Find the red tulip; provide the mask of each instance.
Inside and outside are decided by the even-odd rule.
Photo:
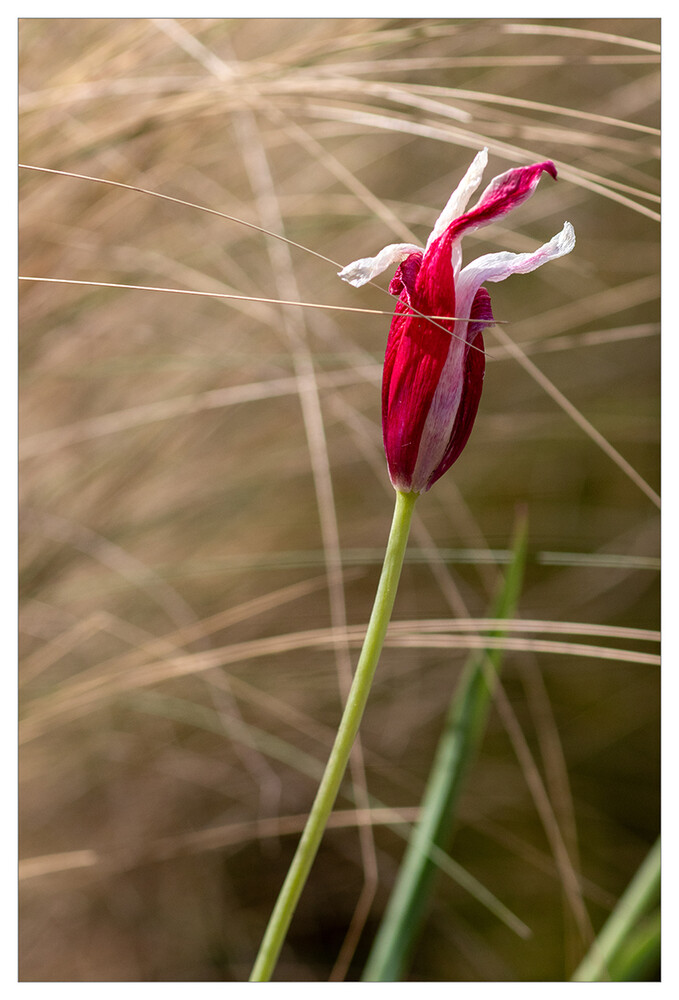
[[[456,461],[470,437],[481,394],[485,365],[482,329],[493,322],[489,293],[481,284],[500,281],[512,274],[528,272],[571,251],[575,243],[574,228],[567,222],[560,233],[533,253],[502,252],[484,255],[462,268],[461,239],[464,234],[496,221],[531,196],[545,170],[556,179],[556,169],[551,161],[510,170],[491,181],[474,208],[464,213],[468,201],[479,185],[487,160],[487,149],[477,155],[437,221],[424,250],[406,243],[387,246],[375,257],[358,260],[338,272],[342,278],[358,288],[389,267],[399,265],[388,289],[399,298],[389,332],[383,374],[382,400],[383,438],[391,481],[395,488],[405,493],[427,491]]]

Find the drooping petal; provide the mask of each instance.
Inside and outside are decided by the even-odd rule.
[[[484,191],[476,205],[468,212],[458,217],[452,224],[454,238],[458,239],[465,233],[471,232],[496,221],[521,204],[532,195],[543,172],[547,172],[556,180],[557,174],[553,161],[544,161],[530,166],[512,169],[494,178]]]
[[[466,315],[465,309],[470,308],[478,287],[487,281],[496,282],[504,280],[511,275],[529,273],[549,261],[570,253],[575,245],[575,234],[572,224],[566,221],[561,232],[555,235],[550,241],[531,253],[518,254],[505,251],[484,255],[464,267],[458,277],[456,288],[457,298],[457,308],[460,315]]]
[[[411,244],[392,244],[385,247],[374,257],[359,259],[351,263],[338,272],[338,276],[355,287],[360,287],[384,271],[398,265],[410,255],[414,253],[422,253],[421,248]]]
[[[421,273],[433,273],[441,268],[434,258],[441,260],[446,254],[452,264],[452,281],[456,282],[462,263],[461,239],[464,234],[481,228],[502,217],[529,197],[535,189],[542,173],[546,171],[556,178],[556,170],[552,161],[546,161],[526,167],[512,169],[493,179],[487,187],[475,207],[463,215],[454,215],[451,210],[464,205],[479,183],[487,155],[485,150],[476,157],[462,182],[453,194],[436,224],[427,244]],[[457,315],[462,318],[469,314],[462,312],[458,303]],[[473,294],[466,303],[471,307]]]
[[[513,274],[524,274],[532,271],[549,261],[560,257],[571,252],[575,245],[575,234],[571,222],[565,222],[562,230],[548,242],[532,252],[519,254],[505,251],[484,255],[467,265],[461,274],[472,272],[483,274],[481,281],[501,281]]]

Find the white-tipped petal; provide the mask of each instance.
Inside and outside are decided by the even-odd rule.
[[[560,257],[572,251],[575,245],[575,234],[572,224],[566,221],[561,232],[554,236],[550,241],[531,253],[521,253],[501,252],[484,255],[467,265],[460,273],[460,278],[466,281],[473,275],[480,285],[487,281],[498,282],[504,280],[511,275],[529,273],[549,261]]]
[[[339,277],[356,287],[362,286],[384,271],[392,267],[396,268],[400,263],[413,253],[422,253],[422,248],[411,244],[393,244],[385,247],[374,257],[356,260],[345,267],[338,273]]]
[[[484,255],[471,262],[461,270],[456,287],[456,314],[462,317],[470,315],[468,311],[479,287],[486,282],[499,282],[514,274],[523,274],[531,272],[547,262],[558,258],[572,251],[575,245],[575,234],[572,224],[566,221],[561,232],[555,235],[550,241],[531,253],[523,253],[519,254],[505,251]]]
[[[463,213],[471,197],[479,187],[488,159],[488,149],[484,148],[475,157],[463,178],[451,196],[436,222],[427,242],[427,247],[444,232],[453,221]]]

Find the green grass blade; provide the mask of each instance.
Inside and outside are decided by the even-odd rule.
[[[416,938],[421,928],[436,869],[432,856],[441,851],[447,840],[456,815],[456,808],[467,771],[481,741],[492,696],[492,676],[500,668],[502,650],[482,650],[470,655],[449,709],[444,730],[439,743],[423,799],[420,821],[414,830],[362,978],[373,982],[401,980]],[[522,517],[515,530],[512,561],[491,613],[493,618],[509,618],[514,615],[521,589],[526,553],[527,528],[526,519]]]
[[[660,954],[660,924],[658,916],[648,922],[644,919],[647,912],[657,906],[660,896],[661,845],[658,839],[644,860],[587,954],[572,976],[572,981],[581,982],[642,980],[651,964],[658,966]]]
[[[640,922],[623,943],[622,947],[611,959],[609,968],[611,979],[617,982],[633,982],[656,981],[660,967],[660,956],[661,914],[659,906]]]

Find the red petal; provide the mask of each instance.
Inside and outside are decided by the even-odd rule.
[[[448,447],[441,461],[427,482],[426,491],[448,470],[457,459],[466,445],[471,433],[476,416],[481,396],[485,371],[485,358],[482,331],[493,318],[489,294],[485,288],[480,288],[475,297],[472,307],[468,333],[470,343],[465,360],[463,391]]]
[[[486,225],[504,216],[511,210],[521,204],[533,193],[543,172],[547,172],[556,180],[557,173],[553,161],[544,161],[530,166],[512,169],[495,178],[483,193],[479,202],[475,207],[452,222],[447,232],[452,232],[452,238],[458,239],[466,230]]]
[[[387,346],[383,371],[382,406],[383,440],[392,482],[400,489],[410,489],[422,433],[450,346],[450,333],[426,320],[402,314],[410,311],[410,306],[403,292],[392,321]]]
[[[391,295],[400,296],[401,292],[405,292],[410,302],[410,296],[414,293],[416,281],[422,262],[423,256],[423,252],[410,254],[399,266],[389,285],[389,291]]]

